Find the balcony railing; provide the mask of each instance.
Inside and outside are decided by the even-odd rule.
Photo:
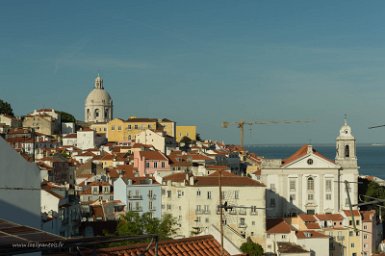
[[[156,211],[156,207],[152,207],[148,209],[151,211]]]
[[[241,228],[245,228],[248,226],[244,223],[239,223],[238,227]]]
[[[142,195],[129,195],[128,198],[132,200],[142,200],[143,199]]]
[[[246,215],[246,209],[239,209],[239,215]]]
[[[156,194],[148,194],[148,198],[151,200],[156,200]]]
[[[131,209],[130,210],[130,211],[137,212],[142,212],[143,210],[143,208],[141,207],[135,207]]]

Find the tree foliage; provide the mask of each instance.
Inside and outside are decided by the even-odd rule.
[[[142,215],[140,215],[136,212],[127,212],[126,215],[122,216],[119,221],[117,227],[117,234],[120,235],[131,236],[147,234],[157,234],[159,237],[159,239],[169,239],[172,235],[176,234],[177,229],[175,227],[177,223],[176,219],[169,214],[165,214],[161,219],[156,218],[152,218],[150,213],[145,213]]]
[[[13,110],[10,104],[7,102],[0,99],[0,114],[6,114],[4,115],[14,116]]]
[[[253,242],[249,237],[246,242],[241,245],[240,250],[244,253],[245,253],[250,256],[262,256],[264,252],[262,246],[258,244]]]
[[[61,122],[74,122],[74,123],[76,122],[76,118],[71,114],[63,111],[56,111],[61,114]]]
[[[379,199],[381,199],[385,200],[385,187],[379,185],[377,182],[372,181],[366,185],[368,186],[366,188],[365,186],[365,191],[362,191],[367,197],[364,198],[364,201],[373,201],[373,198]],[[376,205],[378,204],[369,204],[371,205],[361,206],[362,211],[363,210],[369,210],[374,209],[378,212],[377,213],[379,212],[379,207]],[[382,212],[382,219],[384,219],[385,217],[385,213],[383,210]],[[373,197],[372,198],[368,198],[371,197]]]

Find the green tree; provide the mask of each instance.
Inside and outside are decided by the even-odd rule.
[[[258,244],[253,242],[249,237],[246,242],[241,245],[240,250],[244,253],[245,253],[250,256],[262,256],[264,252],[262,246]]]
[[[117,235],[129,235],[136,236],[134,235],[153,234],[157,234],[159,237],[159,239],[168,239],[178,231],[175,227],[177,223],[176,219],[169,214],[165,214],[161,219],[152,218],[150,213],[145,213],[141,216],[135,212],[127,212],[126,215],[122,216],[119,221],[117,227]]]
[[[74,123],[76,122],[76,118],[71,114],[63,111],[56,111],[61,114],[61,122],[74,122]]]
[[[10,104],[7,102],[0,99],[0,114],[3,114],[8,115],[13,117],[14,115],[13,110]]]

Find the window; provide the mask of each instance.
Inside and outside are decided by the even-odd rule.
[[[295,194],[290,194],[290,203],[294,203],[293,202],[295,199]]]
[[[246,225],[245,222],[245,218],[240,218],[239,226],[240,225],[241,226],[245,226]]]
[[[209,205],[204,205],[204,213],[209,213]]]
[[[209,218],[205,218],[205,222],[208,223],[209,223]]]
[[[350,157],[349,146],[350,145],[345,145],[345,149],[344,156],[346,157]]]
[[[128,130],[131,130],[131,125],[128,125]]]
[[[199,190],[197,190],[197,194],[196,192],[197,196],[201,196],[201,191]]]
[[[309,177],[307,181],[307,190],[313,191],[314,189],[314,179],[311,177]]]
[[[254,226],[255,225],[255,221],[252,221],[252,225]]]
[[[165,162],[162,162],[161,164],[162,168],[165,168]]]
[[[331,200],[332,197],[331,194],[326,194],[326,200]]]
[[[360,221],[358,220],[356,220],[356,225],[360,225]]]
[[[121,131],[121,126],[118,126],[118,130]]]
[[[282,235],[282,239],[285,239],[286,237],[286,235]]]
[[[201,222],[201,218],[202,217],[198,216],[197,215],[196,222]]]
[[[367,239],[367,235],[365,233],[364,238],[365,239]]]
[[[235,196],[234,194],[235,199],[239,199],[239,191],[235,191]]]
[[[364,225],[363,229],[364,227],[365,231],[367,229],[367,225]]]
[[[354,248],[355,247],[354,243],[351,243],[351,248]]]
[[[208,191],[207,194],[207,199],[211,199],[211,191]]]
[[[146,168],[149,168],[150,166],[149,162],[146,162]]]
[[[170,198],[171,198],[171,191],[167,191],[167,197]]]
[[[138,129],[138,125],[133,126],[136,128],[134,129]]]
[[[168,210],[172,210],[170,209],[172,208],[170,204],[168,204],[167,207]]]
[[[296,189],[296,181],[293,179],[292,178],[289,182],[289,185],[290,191],[295,191]]]
[[[154,168],[157,168],[158,166],[158,162],[154,162]]]
[[[331,192],[332,190],[332,180],[326,180],[326,184],[325,182],[326,188],[326,192]]]
[[[308,194],[308,199],[309,201],[313,201],[314,199],[314,194]]]
[[[115,126],[111,126],[111,130],[115,130]]]

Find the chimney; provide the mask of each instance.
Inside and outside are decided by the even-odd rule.
[[[189,185],[192,186],[194,185],[194,176],[190,176],[192,177],[189,177]]]

